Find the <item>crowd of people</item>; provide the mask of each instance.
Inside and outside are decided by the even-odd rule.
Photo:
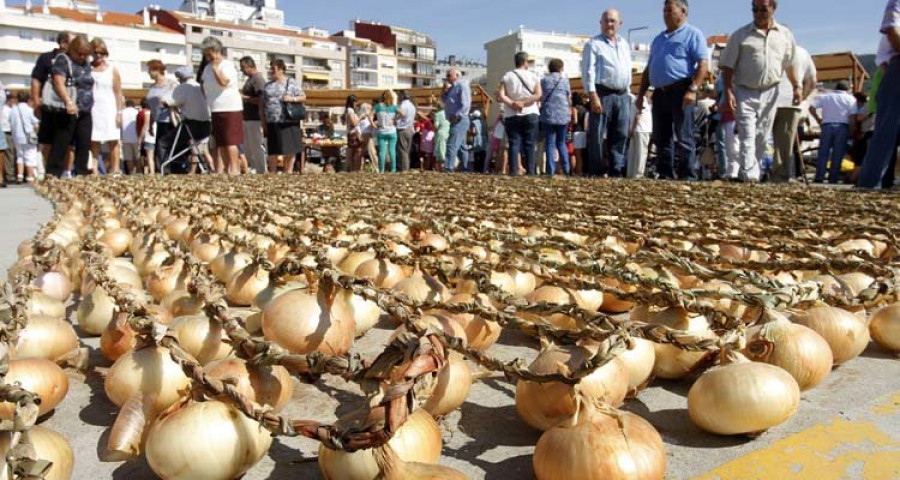
[[[419,107],[406,91],[387,91],[369,104],[349,95],[341,119],[346,129],[346,153],[336,167],[349,171],[397,172],[411,169],[528,175],[575,175],[688,180],[715,179],[743,182],[795,182],[804,172],[799,138],[814,120],[821,130],[814,182],[853,183],[864,189],[892,188],[900,128],[900,80],[900,0],[888,0],[880,31],[883,35],[876,60],[878,68],[868,96],[844,81],[827,90],[817,87],[815,66],[809,53],[797,44],[789,28],[775,20],[778,0],[751,0],[752,21],[734,32],[719,56],[718,71],[711,73],[706,35],[688,22],[688,0],[663,0],[665,30],[654,39],[637,94],[632,94],[632,47],[619,33],[624,20],[615,8],[602,13],[599,33],[584,45],[581,69],[582,91],[573,91],[561,59],[550,60],[547,73],[539,76],[527,52],[515,54],[515,68],[503,75],[494,96],[500,110],[493,118],[473,105],[471,87],[456,68],[448,69],[439,101]],[[203,60],[198,71],[179,67],[172,80],[161,61],[148,62],[151,85],[139,107],[123,98],[119,71],[107,61],[109,53],[103,41],[63,32],[58,37],[59,48],[41,55],[33,71],[31,91],[8,97],[0,114],[5,134],[0,144],[7,151],[4,178],[26,183],[42,173],[62,177],[98,173],[156,173],[162,167],[191,174],[200,170],[231,174],[304,171],[305,93],[280,59],[270,62],[267,78],[249,56],[235,63],[225,57],[222,44],[211,36],[202,43]],[[330,115],[324,115],[322,128],[328,136],[335,134]],[[847,152],[857,166],[849,174],[843,170]]]

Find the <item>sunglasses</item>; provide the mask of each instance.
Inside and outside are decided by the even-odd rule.
[[[770,7],[768,6],[753,6],[752,8],[752,12],[755,13],[760,13],[769,11]]]

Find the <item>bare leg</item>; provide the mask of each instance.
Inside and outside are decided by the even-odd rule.
[[[225,158],[225,160],[228,172],[226,172],[230,175],[236,175],[240,174],[240,163],[238,147],[236,146],[229,146],[222,148],[223,152],[221,153]]]
[[[154,151],[150,148],[146,153],[147,164],[145,169],[147,174],[151,175],[155,174],[155,164]]]
[[[17,181],[21,182],[24,178],[24,174],[25,170],[24,163],[20,162],[17,162],[16,168],[17,172],[16,171]]]
[[[107,169],[107,173],[121,173],[121,145],[119,141],[110,142],[109,149],[109,156],[111,167]]]
[[[305,167],[307,159],[305,150],[303,150],[298,154],[299,156],[299,173],[304,175],[305,171]]]
[[[268,172],[272,174],[277,173],[278,164],[280,157],[279,155],[268,155]]]
[[[239,154],[239,161],[240,173],[243,174],[248,174],[249,172],[249,168],[248,161],[246,155],[242,154]]]
[[[284,174],[291,174],[293,173],[296,160],[296,155],[284,155]]]
[[[69,147],[66,155],[65,162],[65,166],[64,168],[66,172],[71,172],[74,167],[74,149],[71,147]]]

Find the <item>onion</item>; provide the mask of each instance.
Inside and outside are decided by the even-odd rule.
[[[410,415],[405,423],[398,429],[387,443],[402,461],[432,464],[436,464],[440,458],[442,445],[441,431],[437,423],[427,411],[419,409]],[[319,448],[318,464],[325,479],[344,480],[374,480],[380,477],[380,469],[376,460],[374,449],[367,449],[350,453],[342,451],[331,450],[322,445]],[[365,409],[347,415],[338,420],[336,426],[342,430],[353,426],[361,430],[370,425],[384,425],[384,417],[376,418]]]
[[[900,304],[895,304],[884,308],[875,313],[871,319],[870,328],[871,336],[880,347],[892,352],[900,352]]]
[[[354,294],[348,290],[342,290],[338,295],[340,301],[342,301],[350,312],[354,320],[355,326],[354,336],[359,337],[363,335],[378,323],[383,313],[377,303]]]
[[[594,312],[600,312],[604,299],[604,293],[598,290],[578,290],[577,292],[582,300],[582,306],[587,310]]]
[[[187,480],[202,479],[230,479],[240,477],[266,455],[272,442],[272,434],[254,420],[245,416],[234,407],[226,403],[218,401],[192,403],[158,419],[151,428],[147,438],[146,449],[147,461],[155,473],[161,477],[170,480],[183,479]]]
[[[48,296],[65,303],[72,293],[74,287],[66,274],[58,270],[52,270],[44,273],[39,276],[34,280],[33,285],[39,289]]]
[[[703,430],[720,435],[757,434],[786,421],[796,412],[800,397],[800,388],[792,376],[780,367],[763,363],[750,362],[739,354],[733,354],[737,356],[736,362],[712,368],[703,374],[690,389],[688,396],[688,409],[692,422]]]
[[[109,361],[115,361],[125,354],[131,351],[135,348],[137,340],[135,332],[131,328],[128,323],[128,317],[125,313],[116,316],[113,321],[109,323],[102,333],[100,345],[101,352]]]
[[[89,335],[98,337],[112,320],[117,309],[114,301],[106,292],[102,287],[95,287],[89,295],[82,297],[77,310],[77,317],[80,328]]]
[[[201,313],[205,305],[202,299],[197,296],[193,295],[186,290],[174,290],[165,296],[160,303],[162,307],[174,318],[195,315]]]
[[[545,430],[576,413],[576,387],[558,382],[541,383],[519,380],[516,389],[516,408],[520,417],[534,429]],[[588,399],[600,401],[613,406],[622,405],[628,390],[629,375],[624,364],[619,358],[615,358],[580,381],[578,391]],[[551,346],[542,351],[529,367],[530,372],[543,375],[563,374],[578,370],[596,353],[593,349],[577,346]]]
[[[689,352],[672,345],[654,343],[656,360],[653,370],[653,375],[660,378],[672,380],[678,380],[684,378],[706,357],[707,353],[702,351],[698,352]],[[711,338],[715,335],[710,329],[709,324],[705,317],[690,314],[686,310],[679,308],[671,308],[651,315],[647,322],[653,324],[662,325],[672,329],[681,331],[704,338]]]
[[[252,264],[253,260],[252,256],[246,253],[233,250],[222,254],[215,258],[209,265],[210,270],[215,277],[222,283],[226,283],[242,269]]]
[[[420,321],[424,323],[430,329],[441,332],[447,336],[461,339],[464,346],[466,343],[467,337],[465,331],[461,325],[439,311],[433,311],[431,315],[421,316]],[[391,341],[408,331],[406,325],[402,325],[394,331],[390,338]]]
[[[77,349],[79,344],[77,335],[71,324],[63,320],[42,316],[33,316],[28,319],[28,325],[18,333],[18,340],[13,350],[12,358],[43,358],[48,360],[55,361]]]
[[[866,348],[870,340],[869,328],[864,320],[858,316],[848,311],[833,307],[816,307],[794,317],[793,321],[810,328],[823,337],[831,349],[834,359],[834,365],[840,365],[860,355]]]
[[[621,353],[618,357],[623,363],[628,373],[628,394],[633,397],[646,386],[652,374],[655,363],[655,346],[653,342],[639,338],[632,338],[633,344],[631,348]]]
[[[381,233],[390,237],[393,237],[400,240],[406,240],[410,238],[410,230],[408,226],[402,223],[398,222],[394,222],[385,225],[379,229]]]
[[[511,295],[515,295],[516,291],[516,285],[515,281],[511,275],[505,272],[492,271],[490,277],[490,284],[507,294]]]
[[[171,406],[190,390],[191,381],[183,372],[180,366],[171,358],[169,350],[163,347],[148,347],[126,353],[114,363],[107,374],[104,385],[105,391],[110,401],[121,407],[130,399],[136,395],[151,395],[150,409],[158,413]]]
[[[396,292],[404,294],[412,301],[420,303],[444,303],[451,297],[451,293],[449,289],[438,280],[430,276],[423,273],[420,269],[416,268],[412,275],[405,279],[397,283],[393,289]]]
[[[175,217],[164,224],[164,228],[167,235],[170,240],[177,241],[181,240],[183,233],[187,230],[190,225],[188,218],[184,217]]]
[[[376,253],[373,251],[363,251],[359,252],[352,252],[342,259],[338,267],[339,270],[348,275],[353,275],[359,266],[368,261],[376,258]]]
[[[472,385],[472,376],[471,369],[461,355],[452,352],[448,356],[449,360],[443,369],[438,372],[435,387],[428,399],[422,407],[434,416],[444,416],[455,410],[464,403]]]
[[[131,232],[129,230],[122,228],[113,228],[105,231],[102,236],[97,241],[111,250],[113,257],[120,257],[127,252],[133,239]]]
[[[233,351],[232,345],[224,342],[227,337],[221,324],[209,319],[204,315],[178,318],[171,325],[170,330],[178,341],[179,345],[202,365],[228,357]]]
[[[535,449],[533,460],[535,474],[538,480],[577,479],[622,479],[661,480],[665,478],[667,458],[661,437],[651,424],[637,415],[627,412],[612,412],[600,411],[579,399],[579,410],[567,420],[557,424],[542,434]]]
[[[293,385],[290,373],[283,367],[279,365],[271,366],[248,366],[244,360],[236,358],[228,358],[215,361],[205,365],[204,370],[209,376],[230,384],[234,386],[236,390],[259,406],[269,406],[276,412],[282,410],[291,399],[293,391]]]
[[[441,252],[445,251],[449,248],[449,244],[446,238],[441,235],[433,233],[427,233],[422,235],[419,241],[419,246],[431,248],[435,252]]]
[[[833,363],[833,355],[828,343],[816,332],[800,324],[791,323],[785,316],[773,311],[767,311],[766,315],[772,319],[767,323],[749,328],[746,335],[747,343],[744,353],[750,360],[766,363],[783,368],[796,380],[801,390],[811,389],[823,381],[831,371]]]
[[[634,307],[634,302],[623,300],[611,293],[604,292],[602,303],[599,307],[602,312],[615,314],[627,312]],[[603,278],[600,282],[610,287],[618,289],[628,293],[633,293],[637,291],[637,286],[626,284],[614,278]]]
[[[727,298],[718,298],[716,299],[704,297],[699,299],[700,305],[707,306],[713,309],[727,314],[735,318],[744,318],[748,310],[747,306],[740,302]],[[712,281],[700,284],[695,287],[696,290],[718,292],[732,294],[740,293],[730,284],[722,281],[714,280]]]
[[[208,263],[212,261],[222,253],[223,248],[218,236],[209,234],[202,234],[194,239],[190,246],[191,254],[203,263]]]
[[[262,268],[261,264],[254,264],[244,268],[235,275],[227,282],[226,291],[226,297],[230,304],[234,306],[246,307],[251,305],[258,294],[268,286],[269,282],[269,272]]]
[[[44,460],[53,463],[44,480],[71,480],[74,466],[74,454],[66,438],[58,433],[41,426],[33,426],[27,433],[30,443],[34,449],[34,454],[37,459]],[[9,431],[1,431],[0,436],[0,471],[8,472],[7,459],[13,433]]]
[[[360,264],[354,272],[355,276],[371,280],[376,287],[390,289],[406,277],[405,273],[401,267],[387,260],[381,259],[371,259]]]
[[[66,307],[62,302],[45,294],[39,290],[31,290],[30,297],[26,305],[26,317],[39,316],[43,316],[60,319],[65,319],[66,315]]]
[[[353,341],[355,330],[355,324],[352,314],[343,301],[335,301],[336,292],[333,287],[321,288],[315,296],[302,291],[292,291],[280,296],[270,303],[263,312],[262,327],[265,338],[294,353],[305,354],[316,351],[333,355],[345,355],[349,350]]]
[[[148,275],[147,282],[147,289],[154,299],[158,302],[173,291],[186,289],[190,273],[183,260],[177,258],[173,264],[161,267]]]
[[[552,305],[583,305],[584,303],[577,291],[549,285],[545,285],[525,296],[526,301],[531,304],[538,304],[543,302]],[[523,318],[534,323],[540,323],[547,322],[560,328],[571,330],[577,329],[579,325],[578,321],[574,318],[564,314],[558,313],[552,314],[547,317],[543,317],[537,314],[529,313],[519,313]]]
[[[288,292],[307,288],[307,284],[304,278],[303,282],[294,281],[288,282],[282,284],[270,281],[267,287],[258,293],[251,304],[251,307],[257,310],[263,310],[276,298]]]
[[[850,291],[852,297],[856,297],[863,291],[870,287],[875,281],[875,279],[864,273],[856,272],[854,273],[850,273],[838,276],[837,279],[845,285]]]
[[[486,350],[496,343],[499,338],[503,328],[496,322],[484,319],[473,314],[462,314],[450,315],[451,319],[463,327],[468,344],[472,348],[479,350]],[[493,308],[492,301],[487,295],[479,294],[475,295],[467,294],[457,294],[448,301],[448,305],[458,305],[472,303],[479,305],[484,308]]]
[[[466,480],[468,477],[460,472],[451,468],[440,465],[436,465],[414,462],[403,462],[388,445],[373,450],[378,467],[381,471],[381,477],[385,480]]]
[[[139,274],[146,277],[160,268],[171,256],[166,250],[154,250],[153,252],[148,254],[140,263],[136,257],[135,260],[135,264],[138,268]]]
[[[38,358],[24,358],[9,360],[9,369],[5,377],[5,384],[10,385],[18,383],[21,388],[39,395],[40,399],[38,415],[42,416],[55,408],[65,397],[68,391],[69,384],[67,375],[57,364],[49,360]],[[10,402],[0,402],[0,420],[13,420],[15,404]]]
[[[537,287],[537,279],[534,274],[513,269],[508,272],[515,285],[514,290],[514,296],[517,298],[522,298],[534,291]]]

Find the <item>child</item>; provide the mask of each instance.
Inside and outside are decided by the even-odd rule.
[[[416,122],[416,129],[420,135],[420,152],[423,159],[421,163],[423,171],[434,170],[434,163],[435,159],[434,155],[435,139],[436,131],[432,120],[426,116],[420,113],[420,120]]]
[[[24,91],[18,93],[19,104],[14,107],[10,113],[10,121],[12,137],[16,148],[17,183],[32,183],[35,179],[35,173],[40,157],[38,152],[37,137],[39,122],[33,113],[35,104],[30,95]]]
[[[508,166],[505,159],[506,151],[503,147],[503,142],[506,135],[503,120],[503,113],[501,112],[497,117],[492,129],[490,153],[484,167],[484,173],[490,173],[490,168],[492,164],[502,166],[502,173],[507,173]]]

